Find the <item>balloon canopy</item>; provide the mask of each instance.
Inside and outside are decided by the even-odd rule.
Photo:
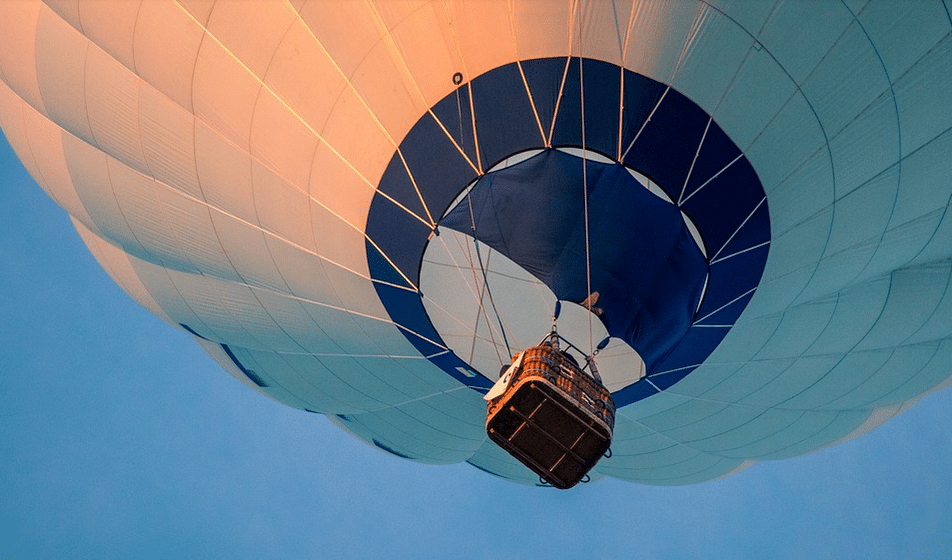
[[[218,2],[159,0],[104,2],[0,1],[0,126],[33,178],[69,215],[91,252],[121,287],[150,311],[191,335],[223,368],[252,389],[301,410],[323,414],[358,438],[395,455],[429,463],[467,463],[512,480],[536,485],[537,477],[486,438],[484,396],[513,354],[537,343],[549,330],[556,301],[563,305],[558,332],[587,353],[607,337],[597,365],[617,405],[613,451],[590,474],[652,484],[687,484],[732,474],[762,460],[797,456],[858,436],[910,407],[924,395],[952,382],[952,79],[952,16],[943,1],[842,3],[649,1],[330,2],[313,0]]]

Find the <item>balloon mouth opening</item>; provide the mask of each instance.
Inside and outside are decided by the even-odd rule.
[[[598,153],[570,147],[525,150],[505,158],[463,189],[438,222],[439,235],[431,237],[424,252],[420,277],[424,308],[447,347],[488,379],[517,352],[535,344],[551,325],[552,310],[558,301],[566,305],[559,321],[559,334],[590,354],[595,343],[610,337],[610,343],[599,355],[599,367],[607,387],[615,392],[644,378],[647,359],[656,359],[682,338],[702,300],[707,281],[706,247],[696,227],[661,188],[642,174]]]
[[[553,293],[550,299],[580,304],[586,327],[581,346],[589,346],[588,322],[604,327],[613,340],[623,341],[643,360],[644,375],[630,375],[624,380],[642,379],[612,393],[618,406],[625,406],[673,386],[705,362],[740,317],[760,283],[770,246],[770,221],[766,197],[758,175],[739,148],[705,110],[671,86],[602,60],[553,57],[512,62],[468,79],[430,108],[405,135],[379,182],[366,223],[368,269],[376,291],[391,319],[419,354],[459,382],[481,393],[488,390],[513,346],[504,327],[495,326],[501,345],[493,342],[489,329],[499,318],[484,312],[491,291],[498,307],[509,291],[495,285],[508,275],[478,262],[483,256],[496,265],[506,257]],[[610,219],[593,219],[590,242],[585,243],[579,200],[589,202],[590,216],[607,215]],[[453,316],[453,309],[468,293],[479,316]],[[480,366],[473,348],[487,340],[494,367]],[[441,261],[433,251],[445,239],[461,249]],[[592,251],[595,274],[590,287],[584,265],[586,246]],[[534,345],[549,327],[547,321],[527,339]],[[586,181],[593,186],[588,196],[578,195]],[[477,275],[467,286],[460,272]],[[646,292],[628,298],[631,285]],[[541,315],[548,318],[552,304],[545,303]],[[561,196],[568,191],[576,197],[569,203]],[[443,275],[444,286],[427,278]],[[492,226],[491,216],[508,216]],[[473,216],[463,212],[472,202]],[[476,211],[489,209],[479,221]],[[580,96],[583,81],[591,86]],[[527,282],[518,275],[509,283]]]

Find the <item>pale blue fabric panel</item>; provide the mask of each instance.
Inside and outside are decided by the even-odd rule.
[[[931,49],[904,74],[895,78],[895,90],[899,116],[902,124],[902,143],[903,155],[913,152],[936,137],[946,132],[952,125],[952,111],[948,111],[952,98],[952,33],[948,33],[936,46]]]
[[[817,17],[814,7],[810,3],[798,2],[785,2],[776,6],[774,10],[757,36],[760,41],[780,63],[796,83],[802,83],[827,54],[831,44],[838,39],[852,22],[853,17],[849,10],[839,3],[831,4],[822,17]],[[738,6],[744,6],[748,3],[738,3]]]
[[[701,398],[724,402],[729,402],[739,400],[755,392],[783,376],[794,362],[793,358],[787,359],[754,360],[743,363],[734,374],[726,377],[719,383],[701,394]],[[681,383],[670,390],[681,391]],[[687,379],[693,379],[693,374]]]
[[[757,457],[761,460],[782,459],[797,456],[817,449],[842,439],[866,421],[870,415],[869,410],[850,410],[846,411],[838,411],[833,419],[823,427],[819,427],[825,418],[823,412],[812,412],[811,415],[819,415],[821,419],[812,426],[816,429],[803,429],[805,438],[779,450],[766,453]]]
[[[484,471],[506,479],[528,485],[540,485],[538,476],[507,453],[495,443],[487,440],[466,462]]]
[[[849,383],[842,379],[838,387],[827,384],[825,398],[832,399],[819,407],[826,409],[847,409],[872,408],[897,404],[910,396],[900,399],[901,395],[908,395],[908,391],[900,390],[904,387],[919,385],[911,382],[936,358],[939,345],[938,341],[898,347],[887,351],[881,350],[856,353],[850,356],[875,355],[878,359],[884,352],[889,355],[878,368],[875,363],[864,369],[857,368],[853,375],[865,371],[867,377],[861,384]],[[930,378],[927,374],[922,379]]]
[[[839,412],[831,411],[804,411],[772,410],[765,414],[750,425],[741,427],[737,432],[747,432],[745,437],[733,438],[734,447],[722,449],[720,453],[726,456],[764,459],[772,457],[791,447],[799,445],[805,440],[823,431],[835,422]]]
[[[753,360],[766,360],[784,358],[794,358],[800,355],[816,341],[829,323],[837,308],[836,301],[832,299],[826,299],[795,306],[782,313],[782,318],[777,328],[772,334],[770,339],[758,353],[754,356]]]

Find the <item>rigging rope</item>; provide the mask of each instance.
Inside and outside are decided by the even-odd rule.
[[[588,307],[589,311],[588,317],[589,327],[589,357],[594,353],[594,342],[593,325],[594,301],[591,300],[592,296],[590,254],[589,217],[588,198],[587,165],[587,154],[585,112],[585,93],[583,67],[583,32],[581,18],[581,0],[577,3],[579,20],[578,24],[579,52],[578,56],[579,62],[581,132],[582,146],[584,219],[586,272],[586,287],[587,295],[585,301],[591,301]]]

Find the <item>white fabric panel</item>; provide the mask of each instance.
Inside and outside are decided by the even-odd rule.
[[[513,38],[518,56],[523,60],[555,56],[565,56],[572,53],[573,44],[569,40],[570,24],[575,30],[578,20],[577,14],[571,14],[572,2],[546,2],[529,1],[512,3],[511,25],[507,26],[506,37]],[[600,3],[593,3],[586,7],[598,12]],[[607,60],[618,61],[617,47],[613,57]],[[465,2],[459,2],[459,8],[466,8]],[[630,10],[623,11],[626,18]],[[623,25],[628,25],[626,19]]]
[[[220,281],[207,277],[170,270],[169,276],[175,288],[188,303],[190,309],[210,332],[205,332],[189,324],[196,331],[210,339],[247,349],[270,350],[274,347],[298,348],[281,333],[269,332],[269,328],[275,331],[279,330],[254,297],[249,288],[243,285]]]
[[[743,459],[751,456],[737,452],[737,448],[766,439],[771,439],[774,446],[782,446],[802,440],[809,432],[804,429],[790,429],[803,415],[803,411],[776,408],[767,410],[747,406],[731,405],[702,421],[668,432],[671,437],[683,441],[692,448],[715,455]],[[777,435],[782,432],[786,432],[783,437]]]
[[[753,36],[763,29],[765,23],[773,18],[779,6],[775,3],[769,2],[753,2],[730,0],[711,0],[708,4],[713,8],[725,14]]]
[[[95,226],[74,188],[63,152],[63,130],[21,99],[4,84],[0,83],[0,121],[7,139],[31,175],[50,197],[71,215],[93,229]]]
[[[674,88],[686,95],[699,106],[710,114],[714,114],[726,91],[737,74],[738,69],[747,57],[757,52],[752,47],[754,41],[746,31],[740,28],[732,21],[717,11],[705,6],[696,16],[695,25],[685,43],[671,83]]]
[[[122,247],[126,252],[145,260],[154,260],[153,256],[140,242],[124,218],[112,188],[108,156],[83,141],[68,133],[62,135],[64,157],[76,193],[84,207],[88,210],[91,221],[97,233]]]
[[[716,107],[713,116],[721,127],[729,132],[732,141],[737,145],[743,147],[748,147],[796,91],[796,85],[765,49],[755,47],[747,52],[744,61],[736,73],[730,72],[732,80],[722,98],[717,100]],[[747,37],[747,44],[751,40]]]
[[[899,270],[892,274],[888,298],[885,306],[875,325],[857,346],[856,350],[887,348],[904,342],[914,335],[934,314],[941,300],[949,291],[949,279],[952,274],[948,260],[940,263]]]
[[[836,41],[801,85],[804,92],[829,136],[834,136],[862,112],[890,87],[880,60],[861,27],[854,22]]]
[[[238,221],[227,215],[219,212],[213,212],[211,218],[220,241],[229,260],[244,283],[253,286],[261,286],[287,293],[287,286],[281,274],[270,256],[269,241],[273,240],[273,235],[264,233],[258,228],[246,222]]]
[[[250,224],[257,224],[258,219],[255,208],[251,177],[251,158],[246,149],[240,148],[204,123],[196,121],[194,130],[196,170],[204,199],[221,213]]]
[[[917,2],[914,9],[898,9],[889,3],[870,2],[857,14],[857,18],[876,49],[889,76],[894,82],[923,57],[944,37],[949,34],[949,16],[941,2]]]
[[[868,377],[881,368],[893,353],[894,349],[876,349],[878,350],[856,351],[840,356],[838,361],[825,371],[818,372],[815,381],[794,396],[782,403],[782,407],[806,410],[818,409],[834,398],[839,397],[866,382]]]
[[[272,376],[287,376],[286,368],[282,367],[283,364],[265,363],[258,362],[258,358],[268,353],[256,353],[240,347],[229,347],[229,349],[245,370],[265,386],[260,388],[266,393],[273,398],[294,408],[303,409],[307,408],[307,404],[288,390]]]
[[[186,325],[201,335],[211,339],[218,337],[192,309],[182,294],[173,283],[168,270],[160,266],[134,256],[127,251],[129,263],[147,291],[164,313],[173,323]]]
[[[801,357],[785,368],[782,374],[772,379],[760,388],[746,396],[737,400],[738,403],[763,408],[768,408],[781,405],[785,408],[793,408],[787,401],[811,386],[828,371],[841,361],[843,354],[825,354],[825,355]]]
[[[135,70],[134,51],[134,34],[142,0],[98,0],[94,2],[77,2],[79,18],[82,24],[82,31],[85,36],[125,67],[131,70]]]
[[[735,372],[720,379],[720,382],[704,391],[695,391],[696,396],[702,399],[721,402],[732,402],[751,394],[761,388],[783,376],[794,361],[793,357],[788,359],[754,360],[745,363],[741,366],[733,368]],[[668,390],[680,394],[688,394],[680,381],[677,385]],[[693,378],[696,373],[692,373],[687,379]]]
[[[859,278],[871,259],[888,222],[894,205],[898,181],[898,168],[891,170],[835,203],[832,227],[829,232],[829,241],[824,255],[813,278],[798,300],[803,301],[826,295],[843,288],[851,282]]]
[[[873,180],[879,179],[882,174],[887,173],[899,159],[899,126],[894,97],[887,91],[877,98],[847,125],[831,137],[829,143],[836,175],[835,193],[840,198]]]
[[[902,145],[903,155],[908,154],[952,127],[952,116],[948,108],[952,102],[952,33],[951,32],[903,75],[896,77],[894,87],[899,114],[902,124]]]
[[[367,4],[348,0],[306,0],[299,9],[300,20],[319,38],[320,45],[340,69],[344,76],[350,77],[373,46],[381,40],[383,30],[373,25],[371,9]],[[287,40],[296,32],[293,26]],[[307,56],[306,50],[303,54]]]
[[[735,459],[727,459],[704,453],[682,446],[676,446],[650,453],[628,460],[623,466],[615,467],[611,459],[604,461],[605,465],[600,462],[595,468],[597,472],[621,479],[659,485],[672,485],[691,484],[720,476],[737,468],[742,461]]]
[[[383,391],[368,392],[359,390],[350,377],[344,377],[327,368],[321,361],[312,356],[291,354],[281,355],[270,352],[243,350],[243,356],[252,356],[262,369],[270,373],[274,383],[281,386],[306,404],[305,408],[329,414],[346,414],[362,412],[387,406],[387,401],[379,398],[383,395]]]
[[[36,33],[36,72],[43,103],[49,118],[68,131],[91,144],[96,145],[87,117],[84,70],[89,41],[58,16],[50,11],[42,10],[39,16]]]
[[[219,344],[199,338],[195,338],[196,342],[201,346],[204,351],[208,354],[228,373],[237,380],[256,392],[273,400],[278,401],[275,398],[267,393],[243,374],[226,354]]]
[[[153,179],[145,176],[113,159],[109,158],[107,164],[110,182],[103,186],[110,189],[116,201],[119,214],[110,218],[115,221],[123,220],[134,234],[136,240],[154,260],[157,264],[183,271],[195,272],[199,270],[192,257],[170,226],[169,209],[163,204],[161,193],[167,188],[157,184]],[[202,243],[215,243],[214,239],[198,241]]]
[[[757,34],[757,38],[778,61],[798,84],[803,83],[818,64],[827,54],[831,47],[853,21],[853,15],[841,4],[826,6],[820,18],[811,4],[802,2],[783,2],[775,5],[762,30]]]
[[[193,75],[201,76],[196,68],[196,59],[200,45],[212,42],[203,40],[204,30],[182,6],[170,0],[151,0],[142,2],[136,21],[133,53],[136,73],[146,82],[157,88],[185,109],[192,109]]]
[[[263,77],[279,42],[296,16],[288,3],[268,0],[243,0],[239,2],[216,2],[210,14],[206,25],[208,32],[219,41],[256,76]]]
[[[38,2],[0,2],[0,21],[4,21],[4,29],[0,36],[0,75],[7,86],[31,106],[45,115],[48,115],[42,99],[37,73],[36,43],[38,20],[41,12],[48,12],[47,8]]]
[[[817,215],[832,205],[834,193],[829,187],[834,181],[833,165],[828,150],[820,148],[797,167],[775,187],[770,192],[768,202],[771,213],[771,234],[774,239],[784,234],[804,221]]]
[[[452,72],[429,76],[411,73],[407,66],[407,61],[400,47],[395,45],[392,38],[386,38],[377,43],[367,54],[349,79],[348,87],[342,95],[351,98],[348,104],[362,106],[368,117],[364,117],[368,126],[374,127],[373,135],[386,137],[391,144],[390,153],[416,122],[440,97],[429,103],[423,98],[419,82],[423,81],[427,83],[446,82],[439,90],[443,94],[453,87]],[[329,141],[335,148],[341,141]],[[438,48],[438,44],[427,47]]]
[[[149,174],[159,181],[196,199],[203,200],[204,195],[199,183],[196,165],[195,124],[193,116],[185,109],[154,88],[140,81],[138,104],[138,131]]]
[[[319,40],[300,18],[294,20],[275,51],[265,76],[265,84],[316,132],[322,130],[335,101],[347,84],[343,71],[330,56],[323,42],[326,37],[322,34]],[[349,24],[342,27],[352,34],[359,33],[359,29]],[[344,2],[349,6],[362,7],[357,3]],[[325,14],[321,19],[323,23],[328,18]]]
[[[730,405],[725,403],[698,399],[691,399],[682,404],[652,415],[639,418],[638,422],[651,430],[661,432],[674,441],[685,442],[694,439],[693,432],[696,426],[706,423],[707,419],[727,409]]]
[[[610,62],[619,65],[623,64],[626,33],[632,4],[632,0],[626,0],[621,2],[605,3],[575,3],[576,36],[573,42],[573,54]],[[570,3],[551,3],[550,10],[560,12],[574,6]],[[561,17],[551,18],[558,22]]]
[[[210,37],[202,41],[195,63],[193,83],[190,90],[193,97],[193,112],[197,120],[202,121],[210,128],[218,132],[227,140],[247,151],[249,144],[252,120],[257,97],[266,93],[262,92],[262,84],[246,67],[220,44]]]
[[[474,442],[456,437],[442,437],[431,428],[397,409],[390,408],[379,412],[371,412],[354,415],[347,415],[343,418],[339,417],[335,420],[366,441],[373,441],[378,447],[382,445],[394,452],[416,461],[435,464],[445,464],[458,462],[470,458],[481,442]],[[452,444],[455,448],[447,447]]]
[[[174,320],[166,313],[141,281],[131,261],[131,257],[123,250],[104,240],[75,218],[71,218],[72,222],[78,233],[93,255],[103,268],[122,289],[141,305],[156,316],[168,322],[175,324]]]
[[[281,363],[287,369],[280,377],[280,382],[283,387],[306,403],[309,410],[329,414],[339,414],[356,413],[383,406],[383,403],[356,390],[338,375],[331,371],[313,356],[302,354],[287,354],[283,355],[262,353],[257,360],[271,371],[282,371],[270,366],[270,362]]]
[[[837,412],[836,415],[826,427],[818,430],[815,434],[777,451],[762,454],[756,458],[763,460],[772,460],[793,457],[815,450],[845,437],[862,425],[870,416],[870,412],[866,410],[846,410]],[[812,415],[822,415],[822,412],[813,412]],[[818,424],[824,420],[821,416]]]
[[[769,200],[773,193],[780,184],[820,150],[828,150],[827,140],[812,108],[806,99],[800,94],[792,96],[752,144],[745,148],[747,157],[759,176]],[[729,129],[725,129],[728,135],[732,134]]]
[[[306,193],[312,168],[312,162],[319,139],[314,129],[309,127],[299,116],[290,110],[286,102],[263,90],[257,101],[251,126],[251,155],[260,163],[259,167],[266,168],[299,192]],[[307,205],[298,203],[299,207]]]
[[[831,298],[824,300],[819,300],[790,308],[782,313],[782,319],[768,342],[753,358],[755,360],[789,358],[794,358],[800,355],[815,342],[819,339],[837,308],[837,301]]]
[[[853,373],[854,380],[845,375],[839,377],[829,376],[830,382],[818,384],[818,389],[825,389],[825,394],[821,397],[829,401],[820,407],[831,410],[869,408],[895,404],[907,400],[898,398],[898,393],[891,399],[883,395],[891,395],[916,377],[936,355],[939,345],[938,341],[899,347],[891,350],[887,358],[879,367],[862,369],[856,368]],[[860,384],[856,382],[856,373],[865,369],[867,374]],[[879,354],[883,351],[859,352],[853,355]]]
[[[143,174],[152,175],[145,161],[138,124],[139,90],[140,79],[103,51],[95,47],[88,48],[85,64],[85,101],[91,133],[96,145],[103,151],[128,166]]]
[[[949,202],[950,190],[952,183],[952,158],[944,157],[952,152],[952,130],[948,130],[941,135],[909,154],[904,156],[900,163],[901,167],[900,185],[895,207],[890,225],[904,224],[938,209],[945,209]]]
[[[379,126],[363,101],[353,90],[345,89],[341,93],[323,130],[319,131],[327,144],[350,167],[368,183],[376,185],[394,153],[395,144]],[[360,130],[362,134],[352,134],[356,130]]]
[[[630,28],[630,41],[625,60],[625,68],[664,83],[669,83],[676,74],[683,46],[689,38],[697,18],[705,9],[698,4],[675,2],[664,0],[651,0],[644,2],[636,2]]]
[[[359,231],[363,231],[370,205],[374,195],[375,187],[351,167],[323,141],[318,147],[314,156],[308,193],[313,200],[312,204],[319,204],[324,209]],[[329,233],[321,231],[334,221],[311,224],[315,229],[317,238],[324,239]],[[345,231],[338,225],[334,225],[335,231]],[[361,265],[362,270],[367,265]]]
[[[311,229],[310,202],[305,191],[283,179],[278,173],[252,159],[251,173],[252,186],[259,225],[266,231],[273,233],[277,238],[312,252],[316,251],[314,235]]]
[[[459,457],[451,460],[457,462],[468,459],[486,438],[484,427],[472,424],[460,424],[426,404],[436,396],[384,409],[371,413],[395,428],[434,446],[458,453]],[[382,434],[386,437],[389,431]]]
[[[716,363],[712,360],[708,360],[693,371],[691,375],[686,377],[675,385],[666,391],[689,397],[696,397],[709,391],[725,382],[734,378],[745,365],[741,363]],[[768,372],[761,374],[758,368],[758,377],[769,376]]]
[[[690,401],[691,399],[674,393],[664,392],[660,392],[635,403],[618,409],[616,416],[624,416],[633,421],[639,421],[644,418],[672,409]]]
[[[799,444],[806,439],[824,430],[836,420],[838,413],[829,411],[804,411],[770,410],[750,423],[723,435],[720,442],[723,449],[715,451],[719,454],[732,457],[743,458],[753,457],[758,458],[766,458]],[[716,449],[716,441],[702,443],[707,448]],[[764,429],[772,423],[771,429]]]
[[[455,38],[462,56],[464,80],[469,80],[490,70],[516,60],[516,48],[511,30],[507,10],[489,10],[479,3],[468,2],[464,0],[457,0],[446,7],[456,33]],[[567,44],[568,38],[566,34],[565,39]]]
[[[160,208],[168,229],[184,252],[188,257],[189,263],[202,274],[232,281],[240,281],[241,279],[226,255],[210,216],[208,208],[200,201],[183,195],[157,183],[157,208]]]
[[[343,307],[344,303],[337,293],[326,272],[336,266],[314,254],[305,251],[300,248],[270,237],[262,245],[265,255],[270,254],[269,266],[273,268],[275,275],[279,269],[281,283],[286,283],[286,288],[281,288],[279,283],[270,283],[254,282],[260,285],[268,286],[308,302],[325,304],[337,307]],[[252,259],[257,253],[260,261],[263,255],[254,250],[241,257],[242,262],[249,261],[249,265],[254,266]],[[351,274],[349,279],[360,282],[359,278]],[[235,250],[241,250],[239,245]]]
[[[79,0],[43,0],[44,3],[54,12],[78,31],[83,32],[83,28],[80,19]]]
[[[924,395],[943,387],[949,385],[949,364],[952,359],[952,339],[946,338],[940,342],[930,360],[919,371],[908,377],[907,381],[897,387],[891,392],[869,403],[868,406],[891,406],[895,403],[905,402],[905,406],[910,407]],[[894,366],[904,368],[907,364],[897,361]],[[884,374],[889,374],[888,370]]]
[[[890,281],[888,277],[881,277],[849,288],[829,298],[836,301],[836,308],[824,332],[806,352],[810,355],[835,354],[849,351],[857,346],[875,325],[880,318],[890,296]]]
[[[790,230],[772,239],[766,267],[760,284],[745,312],[745,316],[757,317],[762,314],[779,311],[790,305],[812,278],[821,254],[826,246],[828,232],[833,216],[833,208],[827,208],[817,215],[802,222]]]
[[[903,342],[909,344],[943,339],[949,337],[949,317],[952,317],[952,281],[948,277],[946,281],[945,291],[940,300],[935,303],[935,307],[928,316],[921,328],[914,333],[907,339]],[[936,267],[949,267],[949,260],[942,263],[936,263]]]
[[[489,441],[485,441],[467,461],[474,466],[489,473],[517,482],[528,485],[539,485],[539,477],[509,455],[497,445]]]
[[[386,39],[374,47],[353,77],[353,81],[394,139],[402,139],[410,128],[424,112],[456,88],[452,78],[454,73],[463,69],[459,54],[455,44],[453,23],[440,5],[430,4],[412,13],[392,30],[392,43]]]
[[[345,354],[368,355],[397,355],[404,356],[411,355],[409,343],[392,323],[380,319],[363,317],[359,315],[324,306],[306,305],[305,309],[315,321],[323,325],[334,325],[333,331],[328,333]]]
[[[197,22],[203,26],[207,24],[211,11],[218,0],[176,0]]]

